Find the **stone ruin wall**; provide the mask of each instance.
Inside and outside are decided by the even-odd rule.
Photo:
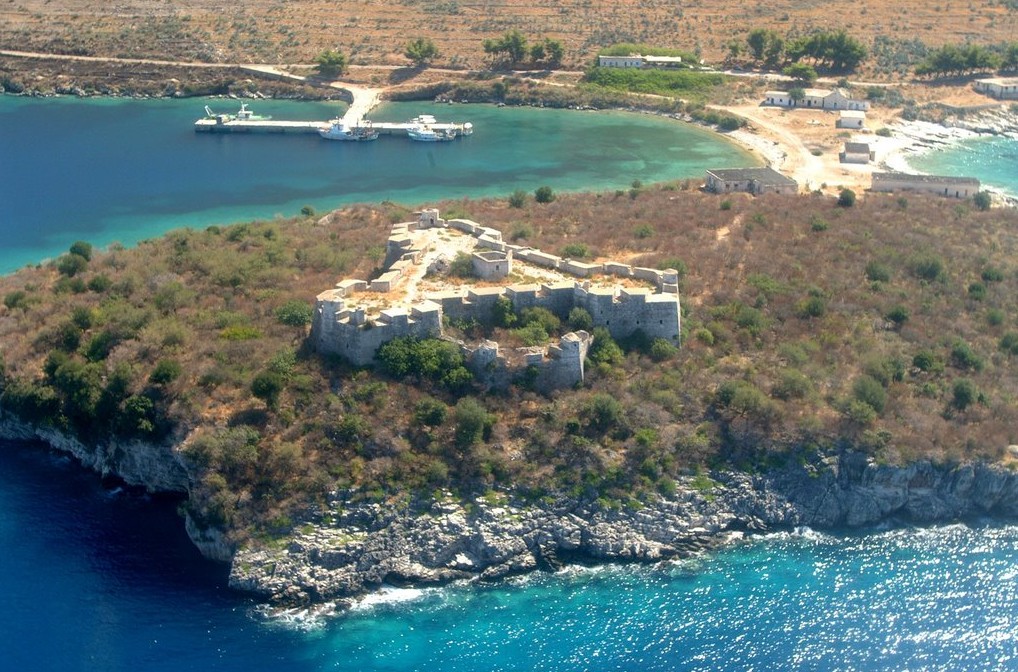
[[[442,220],[435,209],[422,211],[417,222],[394,224],[386,247],[385,272],[370,283],[362,280],[346,280],[317,296],[311,339],[316,351],[341,355],[357,366],[371,365],[379,346],[397,337],[443,337],[443,317],[489,321],[496,301],[503,296],[511,300],[516,311],[531,307],[544,307],[564,321],[575,306],[588,310],[595,326],[604,326],[615,339],[625,338],[642,329],[648,336],[678,344],[681,322],[677,271],[636,267],[615,262],[589,263],[557,257],[528,247],[504,243],[500,231],[463,219]],[[389,308],[373,316],[354,304],[357,292],[388,292],[396,287],[409,267],[420,263],[425,250],[413,248],[412,229],[452,227],[476,238],[480,248],[504,253],[509,260],[513,258],[583,278],[598,274],[637,279],[654,284],[658,290],[592,287],[588,281],[537,285],[478,288],[437,294],[409,309]],[[543,348],[523,348],[510,359],[501,354],[497,343],[486,341],[474,347],[458,342],[468,365],[481,380],[503,386],[523,371],[531,369],[535,388],[545,390],[572,386],[584,379],[584,360],[593,339],[586,331],[567,333],[558,344]]]

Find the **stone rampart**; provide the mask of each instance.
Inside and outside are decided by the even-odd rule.
[[[681,321],[677,271],[669,269],[663,271],[613,262],[591,263],[562,258],[531,248],[505,243],[499,231],[465,219],[442,220],[435,209],[420,211],[417,221],[393,225],[387,245],[385,272],[370,282],[353,279],[345,280],[317,296],[311,339],[317,351],[341,355],[358,366],[371,364],[380,345],[398,337],[443,337],[443,318],[491,323],[494,305],[502,297],[510,299],[516,312],[535,307],[543,307],[564,320],[575,307],[589,311],[594,327],[605,327],[614,339],[624,339],[639,330],[651,338],[661,338],[674,343],[679,340]],[[491,280],[509,275],[513,258],[581,277],[601,273],[651,282],[657,288],[592,287],[589,281],[471,288],[436,293],[410,308],[388,307],[373,316],[355,302],[358,291],[392,292],[415,264],[420,264],[426,250],[417,247],[411,231],[435,227],[451,227],[476,238],[479,251],[472,256],[476,274]],[[499,354],[498,343],[484,342],[473,348],[460,343],[470,367],[480,379],[500,385],[524,374],[524,381],[540,390],[571,386],[583,380],[583,362],[593,337],[582,331],[566,334],[558,344],[518,354],[508,359]]]

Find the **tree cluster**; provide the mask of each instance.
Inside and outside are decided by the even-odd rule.
[[[1018,43],[1013,43],[1000,50],[973,44],[963,45],[945,45],[930,54],[922,61],[916,65],[914,71],[917,76],[930,76],[959,75],[978,72],[1001,70],[1012,70],[1018,68]]]
[[[867,57],[867,50],[863,44],[843,30],[817,32],[810,35],[789,40],[775,31],[767,29],[754,29],[748,34],[746,42],[752,59],[769,67],[777,67],[789,62],[794,63],[809,61],[813,66],[834,72],[851,72]],[[740,51],[735,44],[728,46],[733,55]]]
[[[504,65],[512,68],[523,63],[528,63],[532,65],[541,65],[551,68],[557,67],[562,62],[565,52],[562,43],[557,40],[546,38],[528,46],[528,38],[517,30],[512,30],[495,39],[488,38],[483,41],[484,53],[490,56],[494,65]]]

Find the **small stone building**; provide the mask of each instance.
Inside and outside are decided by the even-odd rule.
[[[976,80],[974,87],[975,91],[999,99],[1018,99],[1018,78],[999,78],[988,78]]]
[[[796,181],[768,167],[764,168],[716,169],[706,171],[705,189],[710,192],[719,193],[743,192],[757,195],[768,193],[796,194],[798,190],[798,185]]]
[[[480,252],[476,252],[471,255],[474,273],[476,277],[487,280],[491,280],[505,278],[511,273],[513,256],[512,250],[501,251],[495,250],[486,250]]]
[[[860,130],[865,128],[865,121],[866,117],[865,112],[857,110],[842,110],[836,123],[836,128],[851,129]]]
[[[870,145],[866,143],[847,142],[844,146],[844,151],[840,153],[839,157],[840,163],[867,164],[875,158],[875,153],[870,149]]]
[[[885,192],[908,191],[929,193],[956,198],[970,198],[980,191],[980,182],[977,178],[948,176],[922,175],[888,172],[879,172],[872,175],[872,181],[871,190],[875,192]]]

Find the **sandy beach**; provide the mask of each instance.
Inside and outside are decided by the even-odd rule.
[[[1018,132],[1018,117],[1004,105],[972,115],[951,125],[899,119],[896,108],[874,108],[867,113],[866,128],[860,131],[836,128],[838,112],[826,110],[792,109],[748,104],[724,108],[750,122],[747,127],[726,135],[759,156],[767,165],[795,179],[803,190],[835,194],[843,187],[860,193],[870,188],[872,172],[889,171],[917,173],[909,164],[910,157],[983,135]],[[843,164],[838,157],[847,142],[868,144],[875,158],[868,164]],[[889,134],[876,134],[879,129],[887,129]]]

